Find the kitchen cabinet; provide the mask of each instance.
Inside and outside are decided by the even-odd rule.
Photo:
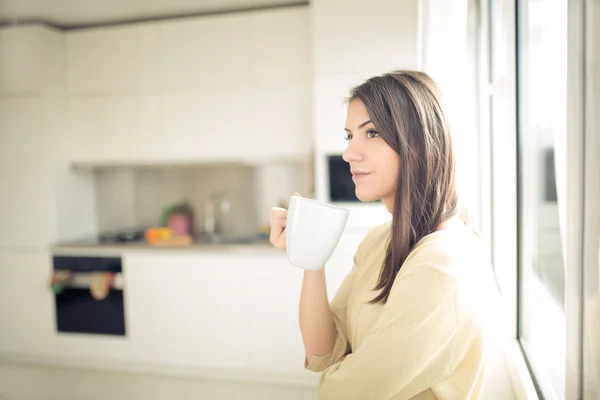
[[[123,254],[123,282],[126,336],[115,336],[57,333],[55,327],[54,297],[48,286],[51,269],[51,260],[47,253],[0,253],[0,340],[0,359],[6,356],[61,365],[113,368],[122,370],[189,371],[203,376],[240,377],[265,380],[310,381],[318,377],[304,369],[304,349],[298,321],[299,300],[304,271],[289,264],[284,254],[220,254],[167,249]],[[326,268],[329,298],[332,299],[352,265],[355,244],[362,240],[362,234],[345,234]]]
[[[329,202],[327,183],[329,179],[326,159],[327,155],[341,155],[347,146],[344,136],[347,105],[344,101],[353,87],[360,84],[370,77],[401,69],[419,69],[421,50],[418,46],[422,43],[418,0],[400,0],[396,1],[376,0],[367,3],[357,0],[313,0],[310,5],[311,70],[313,75],[314,91],[313,103],[314,121],[313,129],[315,148],[315,171],[317,186],[317,199]],[[377,27],[370,29],[371,21]]]
[[[106,164],[140,162],[179,162],[236,161],[254,157],[262,144],[251,132],[250,88],[246,87],[233,88],[208,89],[186,92],[166,93],[161,96],[127,96],[71,99],[71,160],[76,163]]]
[[[49,255],[45,252],[16,253],[0,252],[0,354],[32,356],[47,354],[51,350],[54,331],[54,303],[48,284],[51,269]]]
[[[64,36],[60,31],[37,25],[0,28],[0,178],[2,193],[0,200],[0,219],[7,228],[0,231],[0,248],[11,251],[45,250],[49,243],[66,234],[74,234],[67,228],[76,220],[76,232],[89,232],[93,221],[81,217],[80,211],[86,215],[93,204],[90,195],[94,188],[79,184],[79,179],[68,170],[69,152],[68,105],[65,97],[66,89]],[[79,203],[74,207],[64,207],[64,198],[69,205],[76,199],[90,199],[88,204]]]
[[[349,74],[336,76],[318,77],[315,78],[314,94],[314,123],[315,145],[318,152],[324,154],[331,154],[338,155],[343,153],[346,149],[348,144],[345,138],[345,127],[347,115],[347,99],[350,95],[350,91],[352,87],[360,83],[369,76],[357,74]]]
[[[304,373],[304,360],[305,356],[302,338],[300,331],[298,315],[300,295],[303,276],[303,270],[288,264],[286,257],[253,257],[248,284],[248,331],[250,358],[250,368],[254,370],[279,373]]]
[[[367,4],[362,1],[352,0],[317,0],[311,3],[311,14],[313,61],[313,71],[316,76],[352,74],[356,73],[377,74],[398,69],[413,69],[417,67],[419,27],[418,0],[400,0],[396,1],[380,0],[371,1]],[[376,29],[367,28],[372,21],[376,25]]]
[[[344,134],[347,106],[345,100],[350,94],[350,90],[372,76],[398,69],[415,69],[418,65],[418,2],[414,0],[404,0],[393,2],[377,0],[366,7],[359,1],[345,1],[342,6],[341,0],[318,0],[311,4],[312,34],[311,42],[313,51],[312,64],[314,75],[314,125],[315,143],[318,154],[341,154],[347,147]],[[370,20],[377,20],[377,30],[355,29]],[[319,175],[326,171],[317,171]]]
[[[37,97],[8,97],[0,99],[0,182],[2,182],[2,195],[0,199],[0,220],[7,229],[0,230],[0,248],[40,248],[46,245],[52,236],[52,210],[50,185],[45,168],[49,168],[41,142],[42,119],[31,117],[41,115],[44,110],[42,100]]]
[[[251,270],[248,276],[249,336],[250,366],[251,370],[275,373],[310,375],[304,368],[305,353],[298,320],[299,304],[304,271],[289,264],[286,257],[260,257],[256,256],[251,258]],[[337,247],[325,268],[329,301],[333,299],[342,282],[353,266],[354,251],[366,233],[352,233],[343,235]]]
[[[246,298],[248,265],[246,257],[218,255],[173,253],[166,251],[165,253],[129,254],[124,257],[124,267],[126,283],[126,318],[132,361],[192,368],[234,369],[247,367],[246,351],[247,341],[246,319],[247,307]]]
[[[75,162],[91,162],[102,163],[136,161],[143,161],[159,157],[164,144],[159,129],[159,97],[147,95],[142,96],[96,97],[74,99],[70,100],[71,118],[71,159]]]
[[[185,254],[166,251],[162,253],[129,253],[124,257],[126,317],[130,362],[204,369],[243,370],[258,373],[310,376],[304,369],[304,348],[298,323],[298,312],[300,293],[304,271],[289,264],[284,255]],[[352,266],[353,249],[345,249],[355,238],[350,237],[336,252],[327,268],[329,294],[331,299]]]
[[[38,92],[43,84],[44,59],[43,54],[44,45],[43,38],[43,27],[32,25],[31,26],[14,28],[4,28],[0,29],[0,94],[32,94]]]
[[[257,140],[250,128],[250,92],[248,87],[227,88],[226,87],[188,92],[166,94],[161,99],[161,109],[164,116],[163,127],[163,136],[165,140],[163,148],[162,158],[166,160],[181,161],[236,161],[252,155],[257,145]]]
[[[65,34],[66,46],[66,56],[68,83],[68,90],[71,97],[82,97],[104,95],[122,95],[143,94],[156,89],[158,80],[158,26],[154,23],[139,24],[71,31]]]
[[[252,83],[257,84],[290,83],[309,83],[311,79],[310,61],[311,57],[310,47],[309,12],[308,7],[303,6],[256,11],[251,14],[251,28],[252,48],[251,61]]]
[[[158,41],[159,55],[158,59],[159,77],[159,84],[162,91],[170,92],[182,90],[186,91],[209,87],[215,88],[234,87],[248,84],[250,80],[251,43],[250,38],[250,19],[248,13],[234,13],[163,22],[159,26],[159,37]]]
[[[310,72],[309,19],[308,7],[290,7],[276,9],[217,15],[130,26],[91,29],[66,33],[69,90],[71,111],[71,160],[76,163],[105,164],[135,162],[263,162],[273,159],[305,157],[312,152],[312,84]]]
[[[74,161],[82,160],[89,161],[126,160],[134,153],[136,147],[137,121],[139,117],[134,97],[92,97],[92,98],[71,100],[71,129],[73,141]]]
[[[294,83],[290,84],[264,85],[254,87],[251,100],[252,129],[255,146],[254,152],[265,157],[302,157],[312,153],[313,145],[312,124],[312,85],[307,83]]]
[[[148,160],[159,160],[163,153],[166,139],[166,137],[161,129],[162,123],[160,108],[161,104],[160,97],[156,95],[148,95],[135,97],[136,116],[138,116],[136,127],[135,141],[136,145],[133,155],[133,159],[141,161]]]

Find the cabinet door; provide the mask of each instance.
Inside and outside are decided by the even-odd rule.
[[[140,96],[136,98],[135,106],[137,121],[137,133],[134,140],[135,144],[134,159],[141,161],[148,161],[152,162],[159,161],[164,157],[165,152],[164,147],[166,143],[167,139],[161,130],[160,96]]]
[[[161,23],[159,34],[159,60],[160,87],[164,90],[170,91],[177,90],[190,90],[208,87],[216,88],[225,86],[232,87],[248,84],[250,76],[250,26],[249,17],[245,14],[230,14]]]
[[[310,53],[309,14],[307,6],[253,12],[251,17],[252,43],[252,80],[254,84],[285,83],[309,83],[311,79]]]
[[[42,73],[44,64],[41,58],[43,54],[41,28],[33,26],[9,28],[0,29],[0,93],[23,93],[39,91],[42,85]]]
[[[252,110],[252,134],[259,144],[257,151],[259,155],[267,157],[282,157],[307,156],[311,154],[313,142],[312,123],[312,85],[304,83],[305,84],[293,84],[263,85],[257,86],[253,89]]]
[[[238,161],[252,152],[258,142],[251,132],[250,121],[250,93],[247,87],[233,88],[207,89],[185,93],[170,94],[163,97],[161,108],[164,116],[163,127],[165,159],[170,159],[186,161]]]
[[[346,99],[349,97],[351,88],[360,83],[369,76],[357,74],[321,77],[317,77],[315,81],[313,101],[314,99],[315,127],[315,145],[319,153],[341,154],[347,147],[344,130],[347,116],[347,106]]]
[[[38,116],[43,115],[41,99],[23,97],[0,99],[0,182],[2,194],[0,198],[0,220],[5,228],[0,230],[0,247],[17,248],[38,248],[45,247],[52,236],[51,219],[52,214],[49,184],[42,167],[44,161],[41,141],[42,124]]]
[[[70,100],[71,112],[72,160],[85,162],[120,161],[128,160],[133,156],[135,149],[135,139],[138,131],[136,103],[134,97],[98,97],[92,98]]]
[[[190,254],[175,254],[166,252],[159,254],[130,254],[125,257],[124,271],[126,278],[126,314],[134,361],[203,368],[243,368],[247,366],[246,356],[245,294],[246,282],[244,276],[247,267],[243,258]]]
[[[71,100],[71,136],[72,140],[71,159],[76,162],[115,162],[149,161],[159,159],[164,152],[163,147],[163,140],[160,134],[160,122],[158,108],[159,97],[155,96],[125,96],[121,97],[102,97]]]
[[[66,33],[67,61],[67,71],[70,96],[80,96],[92,94],[129,94],[145,92],[156,88],[157,80],[157,39],[158,29],[156,24],[138,24],[131,26],[125,26],[79,30]]]
[[[276,256],[268,257],[253,257],[249,266],[250,271],[248,285],[249,295],[248,299],[249,309],[249,333],[251,357],[251,366],[254,370],[281,373],[305,373],[304,366],[305,355],[298,317],[300,295],[303,276],[303,270],[289,264],[285,257]]]
[[[30,356],[46,354],[52,347],[52,342],[54,335],[54,305],[51,293],[48,285],[50,273],[50,261],[48,253],[11,253],[1,252],[0,260],[0,353],[10,354],[20,356]]]
[[[418,28],[418,0],[372,0],[368,4],[360,1],[344,2],[337,0],[323,0],[311,5],[312,42],[314,66],[314,73],[318,76],[360,73],[377,74],[397,69],[414,69],[417,65]],[[376,29],[367,28],[371,21],[376,21]]]

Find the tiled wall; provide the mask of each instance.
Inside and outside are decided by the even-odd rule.
[[[216,194],[222,194],[230,204],[230,209],[222,219],[224,232],[232,236],[254,234],[259,225],[268,224],[270,208],[280,204],[286,205],[288,197],[296,191],[308,196],[312,195],[312,169],[306,164],[271,164],[259,166],[248,166],[224,164],[187,167],[180,166],[165,167],[123,168],[102,169],[95,172],[97,226],[100,232],[136,227],[154,226],[159,223],[163,207],[184,201],[188,202],[195,210],[197,231],[202,232],[205,207],[209,203],[209,199]]]
[[[100,232],[128,228],[135,226],[137,221],[135,206],[135,170],[131,169],[109,169],[95,172],[95,184],[97,227]]]

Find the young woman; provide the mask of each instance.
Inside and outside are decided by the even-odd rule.
[[[349,145],[343,156],[352,173],[357,197],[365,203],[381,199],[393,216],[391,223],[373,228],[356,250],[353,267],[329,305],[327,296],[324,271],[305,271],[300,302],[300,325],[306,352],[306,369],[323,372],[319,383],[319,399],[395,400],[412,399],[476,399],[480,396],[486,364],[486,325],[484,315],[490,312],[487,301],[491,286],[491,268],[483,253],[477,235],[463,222],[455,184],[455,162],[451,137],[436,85],[426,74],[414,71],[400,71],[371,78],[351,91],[345,130]],[[274,209],[271,214],[271,244],[285,251],[285,231],[287,211]]]

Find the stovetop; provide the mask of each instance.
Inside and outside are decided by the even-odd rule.
[[[144,240],[145,229],[139,228],[132,228],[114,232],[110,232],[104,233],[99,234],[97,238],[98,243],[105,244],[120,243],[139,242]]]

